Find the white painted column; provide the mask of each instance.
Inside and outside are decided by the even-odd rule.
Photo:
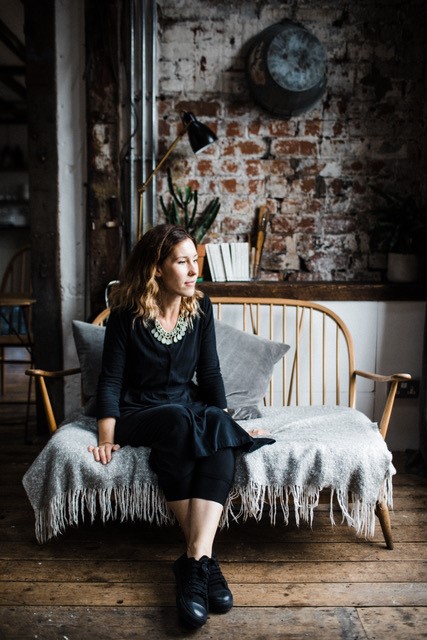
[[[85,243],[86,193],[84,185],[86,180],[86,121],[84,71],[85,64],[84,33],[84,0],[56,0],[56,56],[58,135],[59,195],[59,213],[61,288],[61,299],[64,341],[64,364],[66,368],[78,365],[72,333],[72,319],[85,319],[85,267],[86,259]],[[80,405],[80,381],[73,377],[65,380],[65,415]]]

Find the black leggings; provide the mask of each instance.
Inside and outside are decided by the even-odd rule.
[[[116,442],[122,446],[130,445],[135,447],[144,446],[151,447],[150,464],[157,475],[159,484],[168,502],[193,498],[199,498],[216,502],[224,505],[233,483],[235,467],[235,456],[234,449],[229,447],[220,449],[207,456],[197,457],[191,455],[191,429],[189,423],[187,410],[177,405],[164,405],[161,411],[156,406],[150,419],[150,410],[126,412],[118,421],[116,428]]]
[[[207,457],[199,458],[195,460],[178,460],[169,458],[161,451],[152,450],[150,461],[158,476],[159,483],[168,502],[192,498],[199,498],[216,502],[224,505],[233,483],[235,463],[234,450],[229,447],[218,451]]]

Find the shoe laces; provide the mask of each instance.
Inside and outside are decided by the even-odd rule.
[[[207,562],[203,561],[192,560],[188,577],[186,588],[188,594],[201,596],[205,601],[207,597],[207,590],[209,574],[209,568]]]
[[[227,582],[224,577],[221,570],[217,560],[214,556],[211,561],[209,575],[209,586],[220,585],[225,588],[228,588]]]

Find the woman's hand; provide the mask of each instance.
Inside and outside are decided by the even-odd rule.
[[[106,464],[110,462],[112,458],[112,452],[120,450],[120,445],[109,442],[101,442],[98,446],[90,445],[88,447],[88,451],[93,454],[95,461],[100,462],[103,464]]]
[[[112,458],[112,452],[116,451],[120,449],[120,445],[114,444],[115,436],[115,430],[116,418],[112,417],[106,417],[98,420],[98,446],[89,445],[88,451],[93,454],[95,461],[105,464],[109,463]]]
[[[270,435],[266,430],[262,429],[255,429],[248,432],[248,434],[252,437],[258,437],[263,436]]]

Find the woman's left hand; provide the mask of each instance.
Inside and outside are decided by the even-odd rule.
[[[112,453],[120,449],[120,445],[108,442],[104,442],[97,446],[91,445],[88,446],[88,452],[93,454],[95,461],[100,462],[103,464],[107,464],[111,461],[112,457]]]

